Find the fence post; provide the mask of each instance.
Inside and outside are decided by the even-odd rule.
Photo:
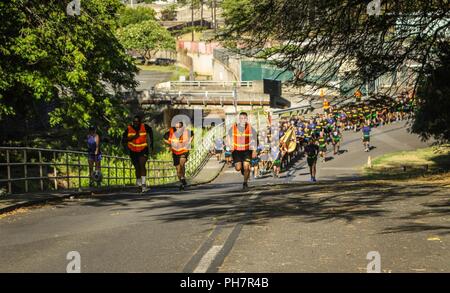
[[[78,188],[81,192],[81,163],[80,154],[78,154],[78,182],[79,186],[78,184]]]
[[[123,167],[122,179],[123,183],[122,181],[124,188],[126,184],[126,182],[125,184],[126,180],[126,174],[125,163],[125,159],[122,159],[122,169]]]
[[[115,177],[114,175],[115,179],[115,185],[118,185],[118,172],[117,163],[117,159],[115,159],[114,161],[115,173]]]
[[[10,164],[10,157],[9,150],[6,150],[7,169],[8,183],[8,190],[11,195],[12,191],[12,185],[10,179],[11,181],[11,168],[9,162]]]
[[[25,192],[28,192],[28,188],[27,171],[27,152],[28,151],[24,150],[24,170],[25,186]]]
[[[108,170],[108,177],[107,182],[109,188],[110,186],[110,159],[109,155],[107,160]]]
[[[39,153],[39,160],[40,176],[40,183],[41,191],[44,191],[43,181],[43,177],[42,160],[42,154],[40,150]]]
[[[133,179],[132,175],[133,171],[131,164],[132,166],[132,162],[130,160],[129,162],[129,166],[128,168],[130,172],[129,171],[129,176],[130,184],[133,185],[133,182],[132,177]]]
[[[69,156],[67,152],[66,155],[66,173],[67,185],[67,189],[71,188],[70,187],[69,169]]]
[[[57,163],[56,158],[56,152],[53,152],[54,169],[54,182],[55,190],[58,190],[57,179],[57,172],[56,165],[57,167],[56,163],[57,165],[56,161]]]
[[[165,164],[161,162],[160,164],[163,165],[162,170],[162,174],[163,182],[161,183],[165,184],[167,181],[165,169],[165,166],[162,164]],[[161,170],[161,165],[160,168]]]

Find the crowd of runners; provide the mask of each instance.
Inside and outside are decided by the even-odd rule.
[[[225,160],[228,166],[234,166],[237,172],[241,172],[244,178],[243,189],[248,189],[248,180],[252,176],[256,179],[265,177],[269,174],[276,178],[280,176],[280,171],[286,171],[292,162],[305,158],[310,169],[311,181],[316,181],[316,161],[326,162],[328,150],[332,151],[334,156],[342,154],[341,145],[344,139],[344,133],[350,131],[361,132],[362,149],[367,152],[371,150],[370,139],[371,129],[380,126],[411,118],[414,112],[415,99],[405,93],[394,98],[380,97],[370,100],[331,106],[327,99],[323,99],[323,110],[309,115],[284,117],[271,122],[269,126],[258,131],[251,124],[247,113],[241,112],[236,123],[232,124],[224,137],[217,137],[211,150],[212,154],[216,155],[219,161]],[[128,150],[135,169],[136,185],[142,188],[143,192],[147,191],[146,180],[147,173],[145,166],[154,144],[152,128],[141,121],[141,117],[136,116],[123,134],[123,142]],[[185,166],[188,159],[193,133],[184,126],[182,122],[177,122],[175,127],[171,127],[164,136],[164,142],[172,152],[173,164],[177,171],[177,176],[180,182],[180,190],[184,190],[187,185],[185,174]],[[101,159],[100,138],[96,132],[95,127],[91,127],[87,138],[89,158],[89,173],[93,181],[101,182],[100,163]]]
[[[402,120],[411,118],[415,105],[415,100],[406,94],[391,98],[387,97],[349,103],[342,106],[332,106],[325,98],[323,104],[323,111],[307,116],[301,116],[281,117],[278,122],[279,127],[269,126],[258,133],[255,154],[247,158],[254,178],[258,179],[269,174],[275,178],[280,176],[280,172],[289,168],[291,162],[305,157],[310,168],[311,181],[316,181],[315,168],[317,159],[324,163],[327,159],[327,151],[330,150],[334,156],[344,153],[340,148],[344,138],[344,133],[350,131],[361,132],[362,151],[369,152],[371,148],[370,141],[371,129]],[[229,166],[241,163],[234,158],[233,142],[226,143],[226,139],[218,138],[212,151],[220,162],[223,158]],[[295,140],[295,148],[291,148],[293,140]],[[246,180],[244,180],[244,189],[246,186]]]

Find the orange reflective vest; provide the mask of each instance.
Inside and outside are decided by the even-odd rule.
[[[139,137],[130,141],[128,141],[128,147],[131,151],[136,152],[140,152],[144,150],[148,145],[147,144],[147,136],[145,126],[143,123],[141,123],[139,133]],[[137,132],[135,130],[130,124],[128,127],[128,137],[130,137],[135,136]]]
[[[245,151],[250,149],[250,144],[251,136],[252,136],[250,124],[247,123],[244,132],[240,132],[236,123],[235,123],[232,130],[233,136],[233,150],[241,151]]]
[[[180,155],[188,152],[189,151],[188,147],[189,139],[189,134],[187,130],[188,129],[184,129],[183,134],[179,137],[177,137],[173,128],[170,128],[169,135],[169,144],[170,142],[172,152],[176,155]]]
[[[328,109],[329,107],[329,102],[328,101],[324,101],[323,103],[323,107],[324,109]]]

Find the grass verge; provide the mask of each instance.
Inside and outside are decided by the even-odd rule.
[[[446,176],[450,169],[450,144],[442,144],[444,145],[433,146],[410,151],[403,151],[391,153],[373,159],[372,164],[372,169],[366,166],[363,172],[365,176],[371,179],[416,179],[422,177],[426,177],[430,178],[430,176],[439,177],[439,174]]]

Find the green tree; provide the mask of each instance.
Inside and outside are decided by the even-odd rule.
[[[331,79],[338,70],[348,71],[348,79],[359,79],[363,84],[366,79],[374,79],[386,73],[394,73],[406,63],[413,62],[422,66],[430,62],[430,54],[439,39],[450,35],[450,23],[449,18],[450,8],[448,0],[392,0],[378,1],[383,4],[373,14],[368,11],[368,2],[376,3],[376,1],[308,0],[223,0],[222,7],[226,25],[218,39],[238,44],[244,54],[254,57],[263,55],[268,59],[272,59],[277,66],[289,70],[301,69],[308,72],[319,71]],[[301,86],[305,83],[305,79],[297,78],[294,82]],[[349,63],[358,65],[349,69]],[[326,63],[316,61],[325,58]]]
[[[134,8],[126,7],[124,7],[118,11],[118,23],[120,27],[124,27],[131,24],[135,24],[148,20],[156,20],[156,15],[155,11],[151,8],[149,7],[145,7],[139,6]]]
[[[111,136],[118,136],[124,127],[128,111],[124,104],[120,93],[124,90],[133,90],[136,85],[134,75],[137,70],[129,56],[127,56],[123,47],[113,34],[116,26],[116,13],[122,6],[119,0],[82,0],[81,16],[67,16],[66,11],[67,2],[55,0],[12,0],[0,3],[0,17],[2,21],[0,29],[0,114],[2,141],[21,140],[38,129],[48,130],[49,139],[58,142],[65,141],[70,146],[80,141],[88,124],[95,123]]]
[[[161,11],[161,20],[166,21],[172,21],[176,20],[177,16],[176,4],[172,4],[168,6]]]
[[[153,20],[149,20],[140,23],[127,26],[117,30],[117,34],[118,38],[125,48],[129,50],[136,50],[144,59],[146,65],[148,63],[155,52],[159,50],[175,50],[175,39],[166,29]]]
[[[420,81],[417,94],[419,100],[417,105],[416,116],[412,128],[413,132],[421,135],[422,139],[426,139],[433,137],[437,140],[443,142],[450,142],[450,110],[450,86],[449,82],[450,70],[450,41],[439,43],[437,53],[439,62],[429,64],[425,67],[427,72]]]

